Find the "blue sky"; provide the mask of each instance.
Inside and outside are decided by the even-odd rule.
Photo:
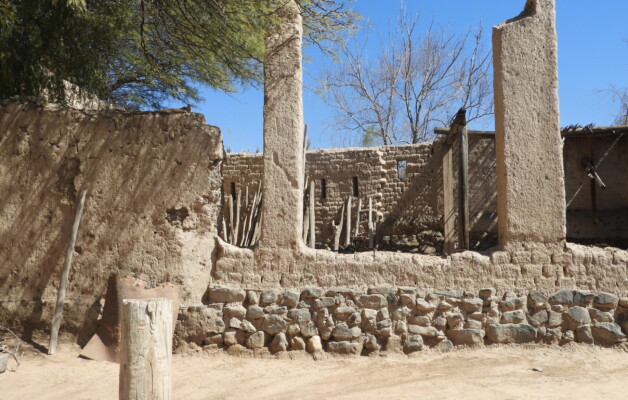
[[[611,124],[618,111],[618,105],[607,91],[612,85],[619,88],[628,87],[628,32],[626,18],[628,14],[628,0],[557,0],[557,18],[559,70],[559,91],[561,110],[561,125],[593,123],[599,125]],[[194,111],[204,113],[207,123],[221,128],[225,147],[234,152],[263,150],[262,124],[263,95],[261,90],[250,90],[230,95],[202,88],[201,92],[206,101],[196,105]],[[491,27],[518,14],[523,8],[526,0],[404,0],[409,15],[420,14],[420,19],[426,24],[432,21],[436,24],[462,35],[468,28],[482,24],[486,49],[490,48]],[[350,4],[370,26],[368,52],[372,56],[379,46],[378,37],[387,37],[389,30],[393,29],[402,3],[398,0],[356,0]],[[328,148],[335,144],[332,122],[334,111],[312,91],[305,89],[304,94],[304,115],[313,148]],[[319,71],[331,62],[312,47],[304,49],[311,61],[304,64],[304,85],[315,85]],[[360,30],[357,35],[364,35],[366,30]],[[493,126],[483,127],[492,130]]]

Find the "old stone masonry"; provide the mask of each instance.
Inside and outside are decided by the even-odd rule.
[[[489,344],[527,343],[564,344],[575,342],[612,346],[626,342],[626,337],[621,328],[628,329],[628,299],[607,293],[592,293],[576,290],[562,289],[548,296],[536,290],[525,293],[507,292],[497,298],[495,289],[489,288],[477,292],[439,291],[427,293],[412,287],[384,286],[369,287],[365,292],[346,287],[323,288],[309,287],[298,291],[284,290],[247,291],[227,286],[215,286],[209,289],[210,304],[201,306],[189,307],[180,313],[177,328],[180,340],[198,345],[235,351],[247,348],[257,352],[305,351],[316,354],[323,351],[336,354],[371,355],[382,351],[411,353],[430,348],[448,352],[456,346],[483,346]]]
[[[560,132],[554,0],[527,0],[523,13],[493,29],[495,132],[467,140],[466,122],[447,128],[442,140],[410,146],[304,152],[302,92],[301,16],[295,3],[289,0],[281,14],[282,28],[269,33],[264,69],[264,155],[225,157],[220,128],[206,125],[204,116],[186,111],[133,112],[117,110],[79,109],[25,99],[0,100],[0,324],[27,336],[49,327],[58,306],[63,312],[62,332],[73,334],[82,346],[104,332],[114,339],[122,300],[149,298],[147,290],[167,283],[176,311],[175,348],[193,346],[259,355],[303,350],[313,354],[374,355],[380,352],[413,353],[424,350],[447,351],[455,347],[529,343],[565,345],[572,342],[625,347],[628,330],[628,192],[626,188],[628,127],[582,127]],[[73,227],[77,198],[85,189],[88,193],[78,233]],[[67,248],[73,260],[65,289],[58,280]],[[595,170],[590,142],[611,155]],[[610,188],[596,192],[594,174],[602,174]],[[76,244],[67,245],[70,234],[76,234]]]

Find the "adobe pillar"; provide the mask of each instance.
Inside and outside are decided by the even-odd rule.
[[[559,119],[557,60],[557,40],[555,24],[555,0],[528,0],[523,11],[520,15],[493,28],[494,86],[495,109],[498,224],[500,246],[508,251],[523,247],[523,242],[528,247],[563,244],[566,236],[564,174]]]
[[[266,37],[266,57],[264,63],[264,155],[263,160],[264,170],[262,186],[263,192],[261,231],[259,247],[266,249],[297,249],[302,240],[303,198],[303,133],[302,78],[302,29],[301,18],[297,5],[291,0],[282,7],[278,15],[283,22]]]

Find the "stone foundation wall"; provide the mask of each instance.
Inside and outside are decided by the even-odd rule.
[[[73,219],[77,194],[82,187],[88,190],[69,277],[62,330],[74,333],[89,332],[101,308],[109,275],[113,273],[142,275],[153,284],[169,281],[181,285],[184,301],[200,301],[210,280],[216,223],[220,210],[222,178],[220,168],[223,156],[220,129],[206,125],[203,116],[178,110],[161,112],[83,111],[51,104],[6,101],[0,103],[0,266],[0,324],[11,326],[28,336],[32,329],[49,326]]]
[[[325,352],[342,354],[367,355],[383,351],[412,353],[428,348],[448,351],[457,346],[480,346],[499,343],[531,343],[562,344],[576,342],[612,346],[625,343],[628,326],[628,297],[622,298],[612,294],[563,289],[548,295],[539,291],[498,293],[492,288],[464,292],[452,290],[426,291],[413,287],[378,285],[366,289],[341,286],[328,288],[310,287],[294,290],[272,289],[260,291],[213,285],[208,292],[208,304],[190,306],[181,310],[176,330],[177,340],[198,345],[238,350],[244,347],[257,351],[281,352],[291,350],[306,350],[315,355]]]
[[[628,251],[612,248],[603,249],[573,244],[559,245],[511,252],[497,251],[486,254],[468,251],[444,257],[385,252],[358,253],[349,255],[305,248],[297,253],[267,254],[243,249],[218,241],[218,258],[208,294],[202,305],[192,305],[181,312],[177,338],[201,346],[222,347],[237,354],[247,348],[254,351],[275,352],[306,349],[315,355],[324,352],[366,355],[380,351],[413,352],[428,348],[447,350],[459,345],[482,345],[494,343],[532,343],[563,344],[575,341],[610,346],[625,343],[628,324]]]

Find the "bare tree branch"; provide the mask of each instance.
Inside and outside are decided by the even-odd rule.
[[[461,37],[430,25],[421,35],[418,16],[410,18],[401,11],[396,32],[385,41],[380,42],[380,52],[371,58],[365,51],[367,41],[346,43],[339,51],[343,61],[335,68],[327,71],[319,78],[319,93],[325,102],[337,110],[335,125],[350,135],[361,134],[363,144],[419,143],[433,138],[433,129],[436,124],[448,124],[451,118],[459,108],[467,108],[469,121],[482,118],[492,114],[492,93],[489,73],[490,63],[490,53],[482,49],[482,29],[469,30]]]

